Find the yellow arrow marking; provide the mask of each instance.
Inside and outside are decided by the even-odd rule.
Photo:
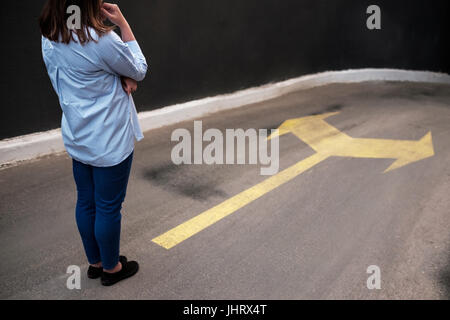
[[[213,224],[274,189],[291,180],[310,168],[331,156],[370,158],[387,158],[396,159],[385,172],[392,170],[413,162],[430,157],[434,155],[431,132],[427,133],[420,141],[351,138],[323,120],[337,112],[313,116],[287,120],[279,128],[278,133],[271,135],[268,139],[291,132],[315,150],[315,154],[270,177],[258,184],[228,199],[214,207],[177,226],[152,240],[155,243],[167,249],[171,248]]]
[[[318,153],[325,154],[332,156],[367,158],[376,158],[397,159],[385,172],[398,168],[407,164],[421,160],[430,157],[434,155],[431,132],[428,132],[423,138],[417,141],[382,139],[375,139],[353,138],[333,127],[323,120],[339,112],[333,112],[320,115],[306,117],[287,120],[279,127],[278,134],[272,134],[269,139],[275,136],[285,134],[290,132],[306,143]]]

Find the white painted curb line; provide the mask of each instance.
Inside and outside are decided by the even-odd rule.
[[[155,110],[142,112],[138,115],[142,130],[145,131],[177,123],[183,121],[195,119],[216,112],[235,108],[275,98],[294,91],[311,88],[333,83],[351,83],[369,81],[401,81],[450,84],[450,75],[423,71],[411,71],[391,69],[359,69],[351,70],[326,72],[303,76],[276,83],[269,84],[240,91],[234,93],[216,96],[170,106]],[[14,163],[64,151],[64,147],[60,128],[48,131],[30,134],[0,141],[0,166]]]

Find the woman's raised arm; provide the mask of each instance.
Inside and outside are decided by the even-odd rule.
[[[138,44],[128,23],[122,14],[118,6],[106,3],[104,3],[102,10],[104,16],[121,29],[122,39],[113,31],[106,34],[100,38],[96,47],[97,52],[104,63],[104,69],[115,74],[133,79],[137,81],[142,81],[145,77],[148,68],[146,60]]]

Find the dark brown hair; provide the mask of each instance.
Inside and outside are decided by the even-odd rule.
[[[81,44],[88,42],[91,40],[95,41],[88,29],[88,27],[92,27],[99,37],[115,28],[104,24],[101,12],[102,0],[48,0],[44,6],[39,19],[39,23],[42,35],[50,40],[57,42],[60,41],[67,44],[75,40],[72,33],[76,33]],[[81,18],[81,29],[71,30],[67,27],[67,20],[71,15],[65,12],[70,5],[76,5],[80,8]]]

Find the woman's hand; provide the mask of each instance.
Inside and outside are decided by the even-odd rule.
[[[118,6],[114,4],[104,2],[101,9],[102,11],[102,15],[120,28],[123,42],[126,42],[135,40],[134,35],[128,23]]]
[[[137,81],[136,81],[133,79],[125,77],[121,77],[121,81],[122,85],[124,91],[129,95],[137,90]]]
[[[101,9],[103,16],[107,18],[109,20],[114,24],[120,27],[121,27],[127,24],[127,22],[122,13],[118,5],[104,2]]]

